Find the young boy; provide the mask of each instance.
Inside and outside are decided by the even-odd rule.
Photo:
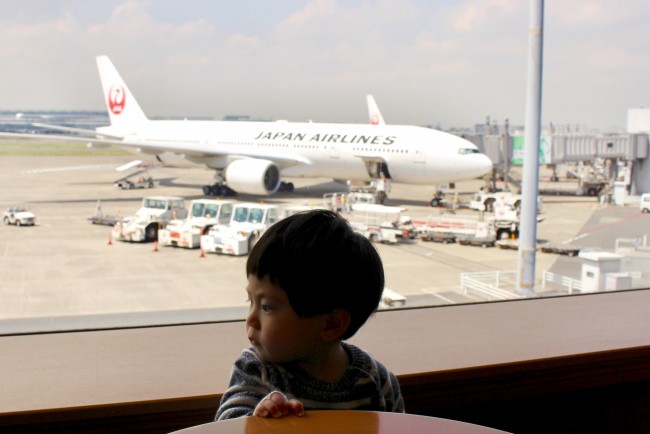
[[[281,220],[266,231],[249,254],[246,267],[248,282],[247,290],[250,309],[246,321],[246,329],[252,348],[244,350],[234,365],[229,387],[223,396],[215,420],[254,415],[262,417],[282,417],[290,413],[301,416],[305,410],[346,409],[404,412],[404,405],[398,382],[393,374],[366,352],[343,341],[350,338],[377,309],[384,286],[384,274],[381,260],[373,245],[365,238],[352,230],[347,221],[331,211],[317,210],[296,214]]]

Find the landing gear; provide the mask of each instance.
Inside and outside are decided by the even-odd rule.
[[[219,196],[223,197],[234,196],[238,193],[237,192],[224,184],[215,184],[211,185],[204,185],[202,188],[204,195],[209,196]]]
[[[444,192],[440,191],[436,191],[435,195],[431,200],[429,204],[431,207],[435,207],[438,208],[443,207]]]
[[[215,182],[210,185],[205,185],[201,188],[205,196],[216,196],[225,197],[234,196],[238,193],[226,185],[223,176],[222,177],[223,170],[217,169],[215,173],[214,178]]]
[[[442,199],[438,197],[433,197],[435,198],[431,199],[430,204],[431,207],[441,207],[442,205]]]
[[[294,190],[294,184],[291,182],[283,182],[285,181],[281,182],[281,183],[278,191],[283,192],[293,192]]]

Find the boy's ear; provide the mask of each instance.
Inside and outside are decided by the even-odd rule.
[[[325,321],[322,333],[323,339],[327,341],[332,341],[339,340],[343,334],[347,331],[351,321],[350,313],[346,309],[338,308],[325,315]]]

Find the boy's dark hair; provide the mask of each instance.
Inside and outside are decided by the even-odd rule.
[[[295,214],[277,222],[265,232],[250,252],[246,266],[246,273],[261,279],[266,276],[285,291],[292,307],[298,316],[307,317],[328,313],[338,308],[346,309],[351,317],[351,323],[342,340],[352,337],[378,307],[385,284],[383,265],[375,247],[362,235],[353,231],[346,219],[328,210],[315,210]]]

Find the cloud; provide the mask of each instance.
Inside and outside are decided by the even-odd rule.
[[[0,38],[10,42],[0,45],[0,91],[6,108],[104,108],[93,58],[99,54],[109,54],[145,110],[152,115],[220,115],[232,112],[262,117],[332,121],[365,121],[365,93],[374,93],[388,122],[424,124],[467,125],[485,118],[510,118],[513,124],[523,119],[528,41],[528,3],[517,0],[469,0],[432,2],[420,0],[292,0],[270,7],[260,2],[265,14],[250,15],[251,0],[245,4],[238,2],[188,0],[188,4],[130,0],[108,0],[91,4],[64,0],[44,2],[9,2],[0,0],[5,7],[0,18]],[[647,75],[650,61],[644,45],[650,35],[645,19],[650,5],[634,0],[618,4],[601,0],[546,3],[543,105],[546,114],[559,124],[562,118],[584,117],[583,123],[603,123],[617,117],[623,119],[628,105],[648,104]],[[611,107],[603,108],[602,100],[616,102]]]

